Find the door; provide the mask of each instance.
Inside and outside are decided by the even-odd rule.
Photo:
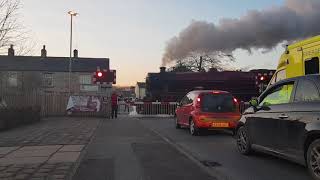
[[[191,125],[189,124],[189,120],[190,116],[192,110],[193,112],[193,106],[194,108],[193,104],[195,95],[193,92],[190,92],[187,96],[187,101],[185,106],[184,104],[184,123],[187,125]]]
[[[185,106],[187,103],[187,95],[184,97],[183,97],[180,103],[180,106],[176,109],[176,113],[177,119],[179,124],[184,124],[185,120],[184,122],[184,110]]]
[[[262,146],[266,148],[270,148],[275,150],[279,150],[279,145],[281,145],[280,135],[281,133],[279,127],[279,120],[286,120],[289,118],[287,114],[289,113],[290,109],[290,102],[292,98],[292,94],[294,85],[294,80],[289,82],[285,82],[278,85],[266,91],[260,98],[259,105],[256,112],[247,118],[249,127],[249,131],[252,142],[254,144]]]
[[[292,105],[293,112],[290,116],[290,121],[287,121],[285,126],[287,134],[283,134],[283,137],[286,137],[285,141],[288,142],[288,146],[282,150],[294,158],[300,158],[300,161],[303,160],[304,148],[304,139],[306,131],[306,125],[309,123],[316,122],[319,117],[320,119],[320,96],[318,88],[312,80],[304,79],[300,79],[297,86],[294,98]]]

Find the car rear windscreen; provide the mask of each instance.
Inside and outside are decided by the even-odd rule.
[[[201,110],[204,112],[225,113],[223,112],[235,112],[236,109],[235,106],[232,95],[228,94],[206,94],[202,96],[201,101]]]

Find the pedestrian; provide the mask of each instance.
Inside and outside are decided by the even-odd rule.
[[[113,91],[111,98],[111,118],[114,119],[112,118],[117,118],[118,108],[118,96],[115,91],[114,93]]]
[[[129,99],[126,99],[125,102],[125,112],[128,112],[129,114],[129,104],[130,106],[129,102],[130,104]]]

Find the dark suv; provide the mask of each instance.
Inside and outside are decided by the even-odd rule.
[[[307,166],[311,174],[314,179],[320,180],[320,96],[319,92],[320,88],[320,75],[309,75],[281,81],[271,86],[256,100],[251,101],[252,107],[246,110],[238,124],[237,129],[237,147],[242,154],[249,154],[253,149],[265,152],[291,160]]]

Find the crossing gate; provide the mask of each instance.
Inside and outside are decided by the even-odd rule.
[[[174,115],[178,104],[177,102],[136,102],[132,104],[130,105],[136,107],[137,114],[148,115]]]

